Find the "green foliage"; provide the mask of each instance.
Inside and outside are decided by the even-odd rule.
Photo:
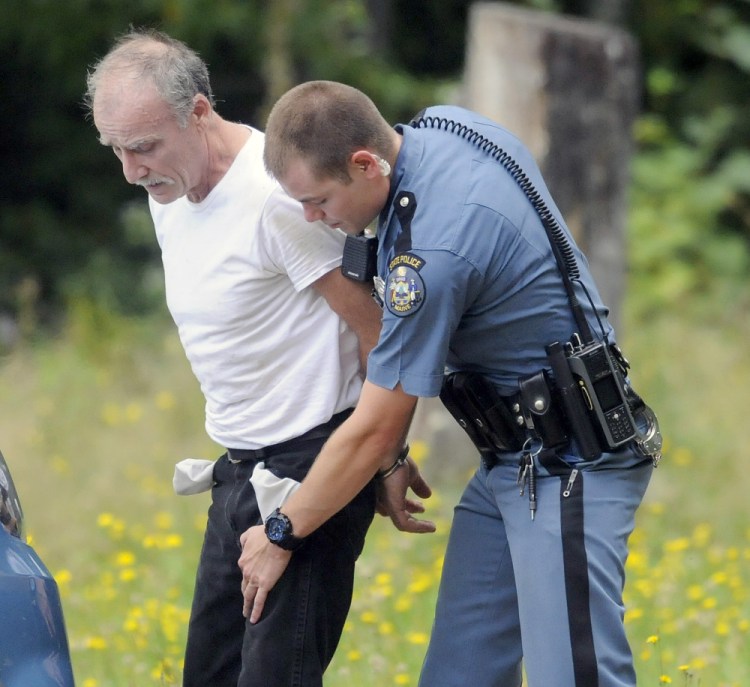
[[[714,149],[710,146],[701,147],[670,140],[660,118],[644,118],[637,127],[642,149],[634,158],[631,201],[629,261],[633,302],[646,316],[667,308],[696,309],[713,318],[737,316],[748,303],[749,292],[746,276],[750,267],[750,254],[747,243],[723,223],[728,208],[732,207],[737,197],[747,189],[750,176],[750,154],[736,150],[710,173],[706,173],[707,159]],[[718,299],[726,305],[722,311],[714,307]],[[705,138],[711,140],[711,128],[705,126]]]
[[[266,70],[269,79],[275,76],[278,81],[267,83],[267,98],[260,113],[262,121],[276,98],[296,83],[307,80],[324,79],[346,82],[367,92],[376,102],[389,121],[407,121],[418,111],[435,100],[439,90],[446,82],[439,71],[428,76],[414,74],[401,66],[399,49],[391,50],[388,34],[384,37],[376,34],[376,18],[367,12],[367,3],[360,0],[280,0],[265,17],[270,31],[281,31],[280,46],[267,39],[267,44],[276,49],[276,58],[287,65],[282,77],[271,69]],[[421,25],[411,38],[418,40],[426,29]]]
[[[0,74],[5,91],[0,110],[7,124],[0,133],[5,163],[0,171],[0,186],[5,192],[0,200],[0,310],[19,315],[17,285],[25,279],[37,284],[39,312],[55,311],[77,296],[100,299],[102,306],[133,314],[153,308],[153,272],[159,256],[154,241],[133,243],[123,206],[144,196],[142,190],[127,186],[111,153],[96,143],[96,133],[81,105],[87,67],[106,52],[114,38],[132,26],[160,28],[192,45],[208,63],[220,113],[227,118],[262,127],[267,109],[281,90],[307,78],[341,79],[369,90],[392,119],[405,119],[432,100],[439,80],[413,77],[387,57],[387,46],[374,36],[364,0],[280,0],[271,4],[257,0],[136,0],[126,3],[115,0],[36,0],[25,2],[2,0],[0,31]],[[270,63],[274,55],[286,65],[286,81],[280,82]],[[283,39],[279,46],[273,43],[279,34]]]
[[[722,228],[750,239],[750,194],[746,175],[742,180],[735,172],[747,169],[744,152],[750,145],[750,81],[747,77],[750,70],[750,4],[742,0],[684,0],[672,3],[656,3],[645,1],[637,3],[631,28],[640,39],[646,78],[645,109],[649,115],[660,117],[670,133],[669,145],[699,147],[700,161],[692,171],[710,186],[728,183],[725,204],[716,213],[721,220]]]
[[[103,36],[126,29],[125,10],[120,3],[68,2],[64,3],[38,0],[34,2],[5,2],[0,32],[0,76],[4,84],[3,113],[9,125],[0,132],[0,143],[4,151],[4,164],[0,174],[0,185],[6,192],[0,202],[0,253],[4,262],[0,278],[0,309],[16,311],[12,287],[23,277],[37,281],[41,303],[54,308],[61,305],[64,281],[84,270],[97,249],[123,253],[124,245],[116,218],[119,205],[136,194],[113,173],[117,168],[104,149],[97,145],[94,130],[85,120],[81,103],[85,82],[86,65],[100,52]],[[138,279],[138,263],[128,265]]]
[[[31,313],[26,322],[57,322],[57,313],[79,298],[134,315],[157,307],[161,296],[158,251],[147,221],[132,208],[143,208],[143,192],[124,183],[117,161],[100,145],[81,105],[87,65],[105,53],[114,37],[132,25],[159,27],[194,46],[208,62],[221,114],[262,127],[267,111],[277,95],[295,82],[313,78],[342,79],[369,92],[391,121],[405,121],[425,105],[448,98],[462,67],[468,4],[462,0],[391,0],[382,4],[358,0],[219,0],[69,0],[0,0],[4,16],[0,28],[0,76],[5,90],[1,109],[6,125],[0,133],[4,161],[0,179],[0,312]],[[640,288],[645,312],[696,294],[728,296],[743,304],[742,286],[747,276],[747,245],[750,234],[750,90],[750,4],[742,0],[680,0],[631,4],[609,2],[640,42],[644,77],[644,117],[638,128],[632,203],[632,282],[654,279],[650,289]],[[597,17],[596,3],[585,0],[518,0],[518,4],[546,11]]]

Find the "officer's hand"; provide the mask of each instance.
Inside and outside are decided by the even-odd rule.
[[[268,595],[287,567],[292,554],[285,550],[271,543],[266,536],[264,527],[260,525],[249,528],[241,535],[240,540],[242,547],[242,553],[238,561],[243,576],[241,588],[244,597],[243,614],[252,623],[256,623],[260,618]]]
[[[416,513],[423,513],[425,509],[421,502],[406,497],[409,487],[419,498],[428,498],[432,493],[431,489],[422,476],[416,464],[410,456],[401,467],[384,479],[379,480],[377,490],[377,510],[379,514],[390,517],[395,527],[400,530],[415,533],[429,533],[434,532],[436,528],[433,522],[412,517]]]

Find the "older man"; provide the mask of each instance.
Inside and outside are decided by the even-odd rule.
[[[246,529],[263,521],[303,479],[327,437],[349,416],[360,394],[362,364],[378,336],[380,313],[368,291],[341,277],[342,234],[322,225],[306,225],[300,209],[265,172],[262,161],[265,137],[258,129],[224,120],[215,110],[206,64],[182,42],[157,32],[133,32],[119,39],[110,52],[89,71],[87,98],[100,139],[119,158],[126,181],[146,189],[164,266],[167,302],[186,353],[205,397],[206,431],[213,441],[227,449],[207,477],[213,496],[196,581],[184,669],[185,687],[311,687],[322,684],[322,675],[334,653],[350,605],[354,567],[374,512],[375,488],[369,481],[298,551],[269,602],[263,623],[251,623],[243,617],[239,537]]]

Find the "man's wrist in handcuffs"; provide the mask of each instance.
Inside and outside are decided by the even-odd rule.
[[[393,464],[386,468],[378,471],[376,474],[377,479],[383,480],[391,476],[406,463],[410,448],[408,444],[405,444],[401,451],[393,463]]]

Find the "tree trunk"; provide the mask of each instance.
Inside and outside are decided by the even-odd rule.
[[[386,57],[389,51],[393,21],[393,0],[365,0],[364,4],[370,21],[370,28],[368,39],[371,54],[381,57]]]
[[[470,15],[466,81],[466,105],[490,117],[514,132],[529,146],[540,165],[553,196],[574,236],[588,257],[604,301],[611,307],[613,321],[617,326],[624,288],[626,260],[624,234],[632,127],[638,104],[637,52],[634,40],[621,30],[587,20],[576,20],[497,3],[476,3]]]
[[[268,7],[266,13],[266,56],[263,66],[263,73],[267,86],[265,101],[261,113],[261,121],[265,122],[270,110],[279,97],[296,84],[292,62],[291,39],[290,31],[294,17],[301,9],[300,0],[274,0]]]

